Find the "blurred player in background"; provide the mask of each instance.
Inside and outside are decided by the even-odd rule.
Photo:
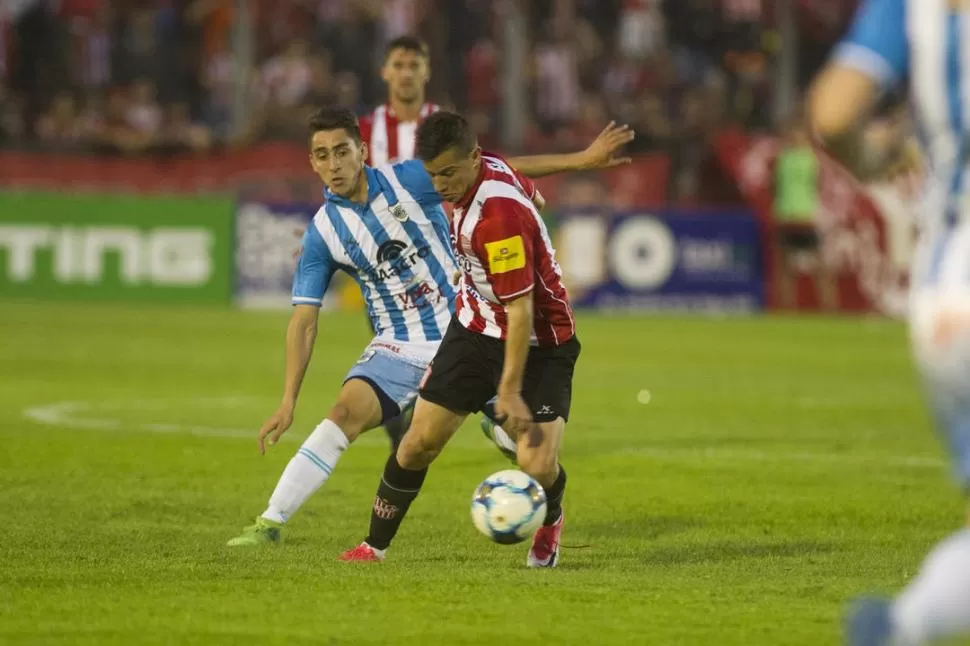
[[[374,167],[414,158],[415,131],[423,119],[441,108],[437,105],[426,102],[426,87],[430,79],[430,63],[428,46],[421,40],[412,36],[402,36],[390,41],[386,48],[385,60],[380,74],[387,87],[388,95],[387,102],[378,107],[371,113],[360,118],[361,135],[369,150],[369,165]]]
[[[416,149],[438,193],[454,206],[449,233],[462,273],[455,313],[420,391],[412,423],[397,451],[388,458],[373,505],[369,533],[363,543],[341,555],[344,561],[380,561],[422,486],[430,465],[470,413],[483,410],[497,392],[494,414],[503,420],[509,434],[516,438],[518,465],[544,487],[548,503],[547,516],[534,537],[527,561],[528,567],[554,567],[558,560],[566,476],[558,461],[559,447],[570,409],[573,371],[580,352],[572,311],[546,228],[533,201],[534,188],[500,157],[482,153],[470,124],[457,114],[441,112],[429,117],[418,129]]]
[[[970,4],[960,0],[868,0],[861,7],[850,32],[815,83],[809,101],[810,121],[815,131],[836,155],[856,170],[859,161],[870,157],[859,134],[884,90],[906,83],[928,164],[927,182],[920,210],[920,238],[911,276],[909,324],[912,347],[940,433],[945,437],[953,458],[956,477],[966,493],[970,490],[970,215],[968,166],[970,115]],[[894,600],[862,600],[853,607],[847,626],[849,644],[860,646],[891,644],[923,644],[970,631],[970,529],[963,529],[938,545],[928,556],[915,580]]]
[[[360,285],[376,335],[347,376],[327,418],[316,427],[286,467],[264,511],[242,534],[229,541],[229,546],[250,546],[280,542],[282,526],[329,477],[345,449],[362,433],[395,418],[414,400],[420,383],[452,317],[456,295],[453,279],[457,269],[441,199],[420,161],[415,160],[373,168],[366,165],[367,146],[362,140],[357,118],[345,108],[323,108],[310,123],[310,163],[326,187],[326,200],[306,231],[293,285],[293,311],[287,332],[284,392],[280,406],[259,431],[260,450],[265,452],[265,443],[274,444],[292,424],[297,400],[317,335],[319,308],[334,272],[344,270]],[[516,158],[513,162],[523,173],[538,174],[616,165],[613,153],[629,140],[626,129],[609,126],[582,154]],[[531,181],[515,170],[515,178],[540,201]]]
[[[414,138],[419,121],[439,110],[439,106],[426,102],[426,88],[430,78],[430,60],[428,46],[419,38],[412,36],[399,36],[388,43],[381,75],[388,89],[387,102],[379,106],[371,113],[360,118],[360,128],[362,139],[368,148],[368,164],[373,167],[410,159],[414,157]],[[385,428],[394,449],[407,428],[410,411],[406,411],[385,423]]]

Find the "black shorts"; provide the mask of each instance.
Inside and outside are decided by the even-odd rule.
[[[496,393],[503,367],[505,348],[504,341],[469,331],[453,318],[434,358],[420,392],[422,398],[457,413],[479,412]],[[573,372],[582,347],[575,336],[562,345],[553,347],[530,347],[523,382],[523,399],[530,408],[535,422],[549,422],[561,417],[568,421],[571,402]]]
[[[778,232],[778,241],[782,249],[791,252],[812,252],[817,251],[820,245],[820,238],[816,230],[812,227],[781,227]]]

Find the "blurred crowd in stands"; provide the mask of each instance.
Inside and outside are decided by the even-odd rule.
[[[770,0],[250,0],[252,65],[234,55],[232,25],[235,0],[6,0],[0,7],[0,147],[137,154],[198,153],[270,139],[303,139],[307,112],[320,103],[338,102],[362,112],[385,99],[378,72],[385,42],[401,34],[418,34],[430,44],[433,70],[428,99],[464,111],[476,126],[484,145],[495,146],[501,129],[503,30],[508,1],[521,2],[529,24],[527,151],[576,148],[612,118],[633,124],[639,134],[632,151],[669,153],[679,194],[696,192],[713,133],[732,123],[753,130],[771,127],[775,60],[779,45]],[[854,4],[845,0],[798,0],[805,77],[841,32]],[[233,79],[245,80],[246,119],[233,119]]]

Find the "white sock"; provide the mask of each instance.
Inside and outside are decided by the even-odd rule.
[[[936,639],[957,636],[970,631],[970,530],[962,530],[936,546],[925,561],[916,579],[897,597],[892,609],[894,631],[899,637],[898,642],[902,644],[923,644]]]
[[[278,523],[285,523],[303,504],[329,477],[344,450],[348,447],[349,443],[344,433],[334,422],[326,418],[310,435],[287,465],[269,501],[269,505],[262,517]]]
[[[505,449],[515,452],[517,449],[517,445],[504,430],[496,423],[493,428],[493,433],[496,444]]]

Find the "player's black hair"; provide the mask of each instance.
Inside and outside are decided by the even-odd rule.
[[[362,139],[358,118],[351,110],[337,106],[326,106],[318,109],[310,118],[308,123],[311,139],[316,132],[341,129],[345,130],[357,143],[361,143]]]
[[[423,161],[431,161],[446,151],[452,148],[457,148],[461,154],[470,154],[477,145],[477,137],[467,120],[459,114],[445,111],[440,111],[429,116],[419,125],[416,135],[416,156]]]
[[[429,47],[423,40],[415,36],[409,35],[402,35],[391,40],[387,45],[385,49],[385,60],[394,51],[400,49],[413,52],[427,59],[429,58]]]

